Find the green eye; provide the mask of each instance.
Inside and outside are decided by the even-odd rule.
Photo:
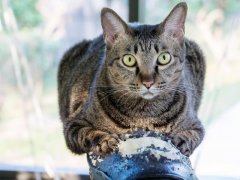
[[[123,60],[122,60],[124,65],[129,66],[127,67],[132,67],[136,65],[136,58],[132,55],[124,55]]]
[[[171,59],[171,55],[167,52],[163,52],[165,53],[161,53],[158,58],[158,64],[161,65],[168,65],[166,64],[170,63]]]

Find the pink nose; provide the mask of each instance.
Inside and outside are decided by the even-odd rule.
[[[148,89],[155,83],[152,81],[143,81],[142,84]]]

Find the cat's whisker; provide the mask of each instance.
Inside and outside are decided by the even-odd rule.
[[[113,90],[109,91],[105,92],[107,91],[101,93],[106,93],[106,95],[98,101],[101,102],[102,101],[111,95],[112,95],[116,93],[120,93],[126,91],[126,89],[119,89],[117,90]]]
[[[129,97],[129,94],[131,95],[131,93],[130,92],[126,92],[126,93],[121,96],[120,95],[119,101],[121,101],[121,100],[124,96],[128,95],[127,97]],[[126,98],[123,102],[125,103],[126,102]],[[127,99],[128,99],[129,98],[127,98]]]
[[[193,86],[181,85],[179,84],[178,86],[174,86],[170,84],[167,84],[167,85],[160,87],[163,88],[168,87],[169,88],[178,89],[183,91],[187,90],[191,90],[194,91],[197,89]]]
[[[124,102],[125,103],[127,103],[129,99],[130,101],[133,97],[134,99],[134,93],[130,93],[130,95],[129,93],[127,97]],[[132,107],[132,103],[128,103],[130,107],[131,109]]]
[[[196,88],[187,87],[183,86],[174,87],[170,86],[167,87],[172,88],[179,90],[184,91],[184,92],[189,90],[192,91],[196,91]]]
[[[178,88],[174,87],[176,88],[166,87],[164,89],[177,92],[181,94],[186,95],[186,90],[184,90],[186,89],[182,90],[177,87]],[[198,96],[196,95],[191,93],[192,96],[196,98],[198,98]]]

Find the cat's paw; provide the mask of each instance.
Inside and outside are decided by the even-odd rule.
[[[192,153],[192,151],[190,147],[191,147],[190,144],[190,143],[187,139],[182,136],[181,136],[175,135],[177,136],[172,136],[172,138],[171,136],[172,142],[176,148],[178,148],[183,155],[184,153],[184,155],[189,157]]]
[[[118,143],[119,143],[119,139],[117,135],[113,134],[106,134],[101,137],[96,145],[97,146],[94,146],[92,150],[95,154],[103,156],[112,152],[117,149]]]

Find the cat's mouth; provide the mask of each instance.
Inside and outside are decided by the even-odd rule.
[[[147,99],[151,99],[155,96],[154,93],[153,93],[149,91],[148,91],[142,94],[143,99],[144,98]]]

